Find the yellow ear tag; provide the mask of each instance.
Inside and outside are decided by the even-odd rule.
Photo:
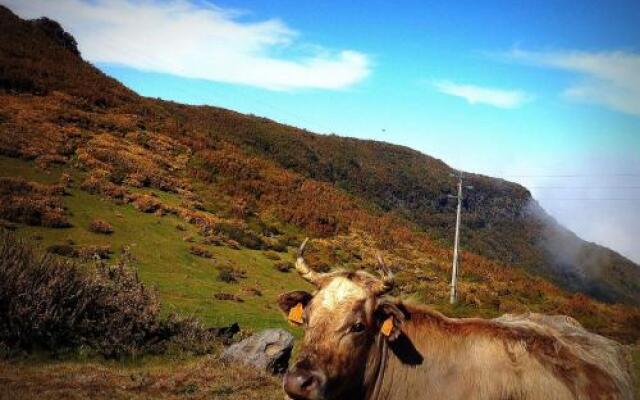
[[[393,318],[389,316],[383,323],[381,327],[381,333],[386,336],[389,337],[391,334],[393,327]]]
[[[297,305],[290,309],[288,316],[288,320],[295,323],[300,324],[304,323],[303,322],[302,316],[303,314],[303,307],[302,303],[298,303]]]

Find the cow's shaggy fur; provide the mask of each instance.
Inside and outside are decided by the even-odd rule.
[[[378,363],[371,363],[368,367],[377,369],[376,378],[368,397],[378,399],[617,399],[633,400],[633,386],[629,356],[623,347],[611,340],[588,332],[573,318],[562,316],[545,316],[540,314],[506,315],[490,321],[481,319],[451,319],[426,307],[399,303],[406,317],[400,338],[393,342],[372,347],[372,351],[382,351]]]

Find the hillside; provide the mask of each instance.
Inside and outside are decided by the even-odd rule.
[[[318,182],[325,182],[364,201],[382,212],[391,212],[413,222],[432,239],[444,244],[452,241],[455,205],[447,196],[455,190],[455,180],[450,176],[454,171],[442,162],[408,148],[384,143],[332,136],[318,135],[261,118],[248,116],[213,107],[188,107],[177,104],[141,98],[117,82],[80,60],[74,39],[53,21],[43,19],[23,24],[5,10],[3,18],[2,49],[3,55],[1,85],[6,90],[44,95],[57,91],[66,93],[83,102],[82,106],[105,110],[116,110],[135,118],[127,122],[147,131],[159,130],[179,140],[191,139],[212,143],[230,143],[248,153],[276,163],[280,167]],[[581,240],[551,219],[537,205],[525,188],[503,180],[467,173],[466,182],[476,188],[468,193],[464,205],[465,221],[463,233],[464,248],[500,263],[521,267],[551,279],[563,288],[586,293],[605,302],[640,303],[640,267],[615,252]],[[558,246],[557,238],[563,238],[568,241]],[[9,143],[4,146],[10,150],[14,144]]]
[[[228,115],[224,110],[206,108],[199,111],[195,121],[185,124],[185,130],[207,130],[220,140],[229,140],[249,152],[275,161],[282,167],[318,181],[327,182],[359,198],[366,200],[383,212],[391,212],[413,222],[432,239],[446,246],[453,241],[456,202],[448,199],[448,194],[455,194],[456,180],[451,175],[457,172],[441,161],[405,147],[379,142],[332,136],[318,135],[272,122],[239,115]],[[640,300],[640,267],[624,257],[600,246],[581,240],[546,214],[537,204],[526,189],[516,183],[465,172],[465,184],[472,185],[475,189],[466,193],[463,205],[464,221],[462,240],[466,249],[500,263],[522,267],[529,271],[550,278],[564,288],[585,293],[604,301],[637,304]],[[171,113],[191,122],[192,108],[183,114],[180,109],[173,109]],[[564,252],[565,242],[559,243],[557,238],[566,239],[568,250]]]
[[[640,310],[631,304],[640,301],[640,268],[612,251],[586,243],[562,228],[537,208],[528,191],[517,184],[469,173],[467,181],[475,187],[465,202],[460,305],[452,307],[447,304],[454,204],[446,199],[455,186],[450,167],[440,161],[407,148],[385,143],[319,135],[264,119],[213,107],[195,107],[141,97],[80,59],[74,40],[51,20],[24,21],[0,7],[0,218],[2,225],[64,257],[111,260],[126,255],[136,260],[142,280],[158,287],[164,309],[195,315],[209,324],[225,324],[238,321],[244,327],[286,326],[273,302],[277,293],[306,285],[289,271],[295,246],[307,235],[311,236],[310,261],[317,268],[373,268],[375,252],[380,251],[397,272],[400,283],[396,293],[430,303],[449,314],[490,316],[527,310],[573,315],[590,329],[630,343],[640,338]],[[552,247],[559,236],[571,244],[570,252]],[[99,222],[111,226],[111,233],[99,233],[90,227]],[[605,304],[572,290],[585,293],[597,299],[627,304]]]

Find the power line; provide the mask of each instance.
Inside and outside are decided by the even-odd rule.
[[[535,200],[554,201],[640,201],[640,198],[534,198]]]
[[[598,189],[640,189],[640,186],[526,186],[527,188],[532,189],[573,189],[571,190],[578,189],[593,189],[597,190]]]
[[[616,173],[612,174],[555,174],[539,175],[535,174],[527,175],[506,175],[496,174],[493,176],[499,176],[503,177],[516,178],[518,177],[523,178],[578,178],[601,177],[640,177],[640,174],[636,173]]]

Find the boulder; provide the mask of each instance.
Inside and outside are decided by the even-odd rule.
[[[267,329],[251,336],[225,349],[222,355],[222,359],[228,361],[237,361],[274,374],[282,373],[286,371],[293,346],[294,337],[288,332],[282,329]]]

